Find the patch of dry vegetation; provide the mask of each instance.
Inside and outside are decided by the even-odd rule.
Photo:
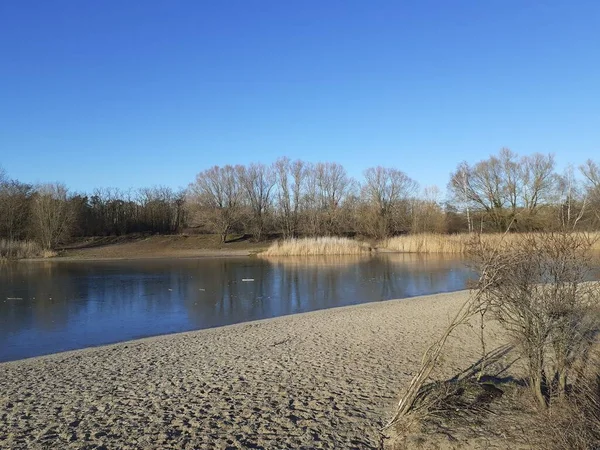
[[[559,400],[554,406],[538,416],[537,421],[540,437],[540,447],[550,450],[587,450],[600,448],[600,348],[596,347],[589,359],[584,371],[579,378],[579,382],[571,387],[568,397]]]
[[[0,259],[16,259],[39,258],[46,258],[56,256],[56,253],[52,251],[44,250],[40,245],[33,241],[19,241],[3,239],[0,239]]]
[[[521,233],[505,234],[499,233],[469,234],[465,233],[459,234],[423,233],[419,234],[412,234],[393,237],[381,242],[380,247],[397,252],[408,253],[434,253],[467,254],[475,243],[480,242],[489,247],[496,248],[503,244],[510,244],[519,241],[525,237],[540,239],[548,233]],[[592,242],[591,247],[592,250],[600,250],[600,233],[596,232],[582,232],[577,234],[579,234]]]
[[[390,431],[387,448],[438,448],[424,445],[423,436],[437,435],[455,439],[454,434],[471,441],[498,434],[505,437],[512,433],[510,448],[528,447],[555,450],[600,448],[600,359],[598,355],[600,328],[600,284],[587,281],[592,266],[590,249],[597,243],[587,234],[570,232],[516,235],[496,243],[481,239],[472,246],[470,255],[478,262],[480,275],[471,295],[439,338],[425,352],[421,367],[405,390],[394,414],[384,431]],[[471,326],[477,317],[480,322],[480,337],[482,356],[479,362],[467,371],[449,380],[436,381],[430,374],[441,362],[445,344],[458,327]],[[491,321],[500,328],[502,335],[512,343],[512,350],[521,368],[507,376],[512,363],[499,371],[486,351],[485,324]],[[488,405],[507,390],[514,392],[509,403],[501,408]],[[471,434],[475,418],[484,434],[476,436]],[[485,387],[485,379],[501,380],[501,386]],[[436,444],[433,436],[426,444]],[[486,418],[486,412],[492,412],[494,416]],[[518,413],[527,410],[523,419]]]
[[[423,233],[421,234],[414,234],[398,236],[386,240],[381,243],[381,247],[397,252],[408,253],[450,253],[461,254],[466,252],[468,246],[468,242],[472,239],[472,236],[467,234],[457,234],[449,235],[438,233]]]
[[[347,238],[333,237],[321,237],[319,238],[310,238],[288,239],[274,243],[265,251],[259,254],[262,256],[324,256],[349,255],[356,255],[369,254],[372,249],[368,244]]]

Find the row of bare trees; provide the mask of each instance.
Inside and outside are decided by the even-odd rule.
[[[554,156],[537,154],[521,156],[503,148],[499,153],[474,164],[460,163],[451,174],[445,202],[436,186],[420,188],[417,182],[399,169],[377,166],[365,170],[361,181],[353,179],[340,163],[315,163],[281,158],[271,165],[260,164],[215,166],[200,172],[186,190],[177,191],[162,187],[125,191],[114,189],[97,189],[90,195],[70,193],[62,184],[31,185],[8,178],[4,172],[0,172],[0,237],[11,240],[36,239],[46,247],[52,247],[72,236],[120,235],[137,232],[174,233],[191,226],[200,232],[217,233],[224,242],[232,234],[249,235],[259,241],[271,234],[286,237],[336,235],[359,235],[379,239],[403,233],[434,232],[446,233],[504,231],[510,223],[514,231],[546,230],[559,228],[596,229],[600,226],[600,167],[591,160],[576,169],[569,167],[561,173],[557,172]]]
[[[473,165],[463,162],[452,172],[448,188],[450,195],[450,201],[465,217],[467,230],[472,231],[477,228],[482,231],[504,231],[509,224],[514,224],[515,228],[522,231],[543,230],[557,226],[574,228],[579,225],[589,228],[597,226],[600,219],[600,169],[597,164],[590,160],[578,168],[579,175],[571,165],[561,173],[557,173],[553,155],[535,154],[521,157],[507,149],[502,149],[498,155],[494,155]]]
[[[342,165],[335,163],[311,163],[280,158],[271,166],[262,165],[213,167],[198,174],[195,182],[190,185],[187,200],[193,224],[220,234],[223,240],[232,232],[252,234],[257,240],[270,233],[277,233],[285,237],[357,234],[378,238],[409,232],[485,232],[504,231],[510,223],[513,231],[535,231],[561,228],[596,229],[600,224],[600,167],[590,160],[576,171],[572,166],[558,174],[553,155],[534,154],[521,157],[507,149],[502,149],[499,153],[472,165],[463,162],[451,173],[447,200],[442,202],[436,186],[420,190],[418,183],[398,169],[378,166],[365,170],[361,182],[351,178]]]
[[[420,205],[417,196],[418,184],[400,170],[380,167],[366,169],[364,182],[359,184],[349,176],[342,165],[335,163],[310,163],[298,160],[292,161],[287,158],[281,158],[272,165],[254,164],[247,166],[217,166],[199,173],[195,182],[190,185],[187,199],[193,223],[220,234],[223,241],[234,231],[249,233],[259,240],[267,233],[276,233],[288,237],[303,235],[317,236],[359,233],[376,237],[382,237],[411,230],[411,218]],[[443,214],[440,206],[436,205],[437,214]]]

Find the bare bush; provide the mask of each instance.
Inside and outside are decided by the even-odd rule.
[[[599,300],[597,284],[587,282],[589,276],[592,241],[584,234],[561,232],[536,235],[523,235],[520,240],[505,243],[499,248],[490,249],[481,241],[474,251],[474,256],[478,258],[485,269],[477,287],[490,311],[519,345],[523,357],[527,363],[529,384],[540,406],[546,406],[555,392],[561,398],[565,393],[569,377],[575,364],[581,360],[593,342],[598,325],[591,311]]]
[[[439,412],[461,416],[470,405],[461,403],[464,399],[457,396],[454,383],[431,381],[430,375],[438,364],[447,340],[458,327],[470,324],[473,318],[479,316],[481,320],[482,359],[474,366],[480,374],[473,382],[479,383],[488,369],[484,333],[484,322],[493,318],[511,341],[517,356],[525,362],[527,384],[539,409],[539,416],[531,419],[544,431],[550,422],[554,430],[542,434],[541,439],[533,429],[524,439],[543,443],[542,448],[557,449],[597,449],[600,433],[600,374],[598,370],[597,348],[600,329],[600,296],[598,283],[589,281],[592,240],[586,234],[567,231],[558,233],[520,235],[492,243],[475,237],[471,243],[471,253],[477,260],[480,275],[468,300],[464,303],[448,326],[424,354],[421,366],[402,395],[393,416],[384,429],[402,425],[399,440],[406,438],[415,422],[424,423]],[[522,401],[523,395],[516,395],[514,401]],[[453,380],[463,379],[457,375]]]

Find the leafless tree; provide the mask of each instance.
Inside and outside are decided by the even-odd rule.
[[[344,167],[336,163],[318,163],[316,164],[305,164],[305,187],[301,209],[304,222],[304,233],[310,235],[329,235],[341,233],[345,225],[343,221],[346,211],[344,203],[352,192],[355,182],[348,176]]]
[[[556,188],[557,181],[557,177],[554,172],[555,166],[554,155],[535,154],[521,158],[520,165],[520,173],[519,177],[522,184],[520,198],[521,196],[523,206],[531,215],[535,214],[540,204],[551,201],[551,197]]]
[[[371,206],[375,217],[376,231],[376,237],[380,238],[384,238],[394,231],[393,226],[394,219],[399,220],[403,219],[399,214],[402,203],[407,204],[409,199],[416,193],[417,187],[417,183],[400,170],[378,166],[365,170],[364,175],[365,181],[362,188],[365,201]]]
[[[587,192],[576,177],[573,167],[569,165],[558,179],[558,200],[560,224],[563,229],[575,229],[585,213],[588,203]]]
[[[422,233],[426,232],[441,233],[446,232],[446,220],[444,212],[440,204],[440,192],[437,186],[430,186],[424,188],[420,197],[412,199],[412,224],[410,229],[412,233]]]
[[[492,156],[471,166],[465,162],[461,163],[451,175],[449,189],[455,199],[466,206],[469,216],[467,222],[471,223],[472,210],[482,211],[495,230],[504,230],[507,224],[512,222],[521,228],[530,228],[534,226],[531,222],[542,203],[548,199],[555,189],[557,178],[554,172],[554,156],[535,154],[520,158],[508,149],[502,149],[497,156]]]
[[[262,164],[252,163],[248,167],[242,166],[238,166],[238,176],[243,192],[251,211],[251,223],[252,233],[255,239],[260,241],[262,239],[266,223],[266,217],[272,204],[272,192],[276,182],[276,177],[273,169]]]
[[[304,191],[307,172],[307,166],[303,161],[297,160],[292,162],[289,158],[284,157],[277,160],[274,166],[276,174],[277,186],[277,202],[280,212],[284,237],[296,237],[298,234],[301,202]]]
[[[195,182],[189,186],[189,199],[197,208],[196,213],[201,221],[207,222],[215,232],[220,234],[222,243],[226,242],[228,235],[240,220],[241,212],[242,192],[239,177],[240,168],[229,165],[223,167],[215,166],[198,174]]]
[[[27,231],[29,219],[32,190],[32,186],[20,182],[16,180],[11,180],[6,177],[0,181],[0,236],[4,236],[10,241],[23,239]]]
[[[37,187],[33,198],[32,211],[32,225],[38,241],[45,249],[53,249],[62,241],[70,236],[71,229],[75,219],[67,188],[63,184],[57,183],[48,183]]]
[[[600,166],[595,162],[590,159],[588,159],[585,164],[580,167],[581,172],[585,178],[585,183],[586,197],[589,201],[590,209],[594,216],[596,224],[600,223]]]
[[[317,191],[317,200],[318,208],[321,213],[321,234],[325,234],[329,235],[341,232],[342,225],[340,220],[341,216],[341,207],[344,201],[350,193],[353,187],[354,181],[348,176],[344,167],[337,163],[331,163],[317,163],[314,167],[314,174]]]

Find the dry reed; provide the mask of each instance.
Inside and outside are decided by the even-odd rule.
[[[424,233],[399,236],[388,239],[380,243],[380,247],[397,252],[408,253],[443,253],[464,254],[468,252],[471,243],[480,238],[483,243],[492,247],[497,247],[501,242],[510,243],[523,237],[523,234],[508,234],[503,238],[503,233],[477,234],[446,234]],[[600,232],[585,233],[593,242],[592,250],[600,250]]]
[[[52,251],[42,249],[40,245],[32,241],[20,241],[0,239],[0,260],[5,259],[14,259],[37,258],[46,258],[56,256],[56,253]]]
[[[366,243],[346,238],[334,237],[322,237],[318,238],[288,239],[274,243],[266,250],[258,255],[265,256],[312,256],[335,255],[354,255],[369,254],[372,248]]]

